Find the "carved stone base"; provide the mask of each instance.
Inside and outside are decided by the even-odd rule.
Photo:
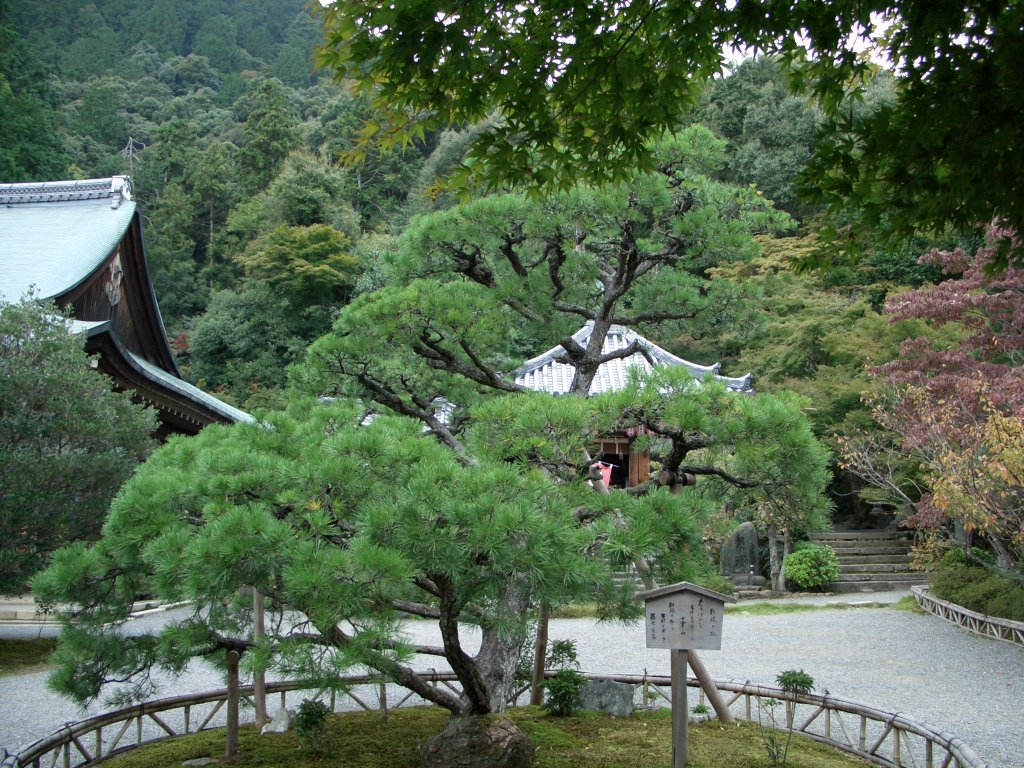
[[[534,746],[524,732],[508,720],[493,716],[471,717],[452,717],[442,732],[426,743],[421,758],[421,768],[527,768],[534,763]]]

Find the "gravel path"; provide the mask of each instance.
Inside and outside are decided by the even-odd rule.
[[[850,608],[764,616],[729,612],[725,617],[722,650],[702,652],[703,661],[715,679],[772,683],[780,671],[802,668],[815,679],[817,692],[826,689],[837,696],[897,712],[957,734],[994,768],[1024,768],[1024,648],[977,637],[935,617],[887,608]],[[563,619],[551,621],[551,638],[575,640],[584,672],[669,674],[669,652],[644,648],[641,627]],[[76,706],[45,690],[45,672],[0,677],[0,694],[6,705],[0,721],[0,745],[17,749],[84,715]],[[195,663],[185,674],[164,682],[161,696],[223,687],[223,679],[203,663]],[[410,623],[410,634],[422,641],[434,639],[436,628],[425,622]],[[144,617],[132,623],[133,629],[142,632],[176,614],[170,613]]]

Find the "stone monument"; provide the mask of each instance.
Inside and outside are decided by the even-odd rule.
[[[720,573],[738,586],[764,586],[766,579],[760,575],[760,553],[757,532],[753,523],[745,522],[732,531],[723,543],[719,556]]]

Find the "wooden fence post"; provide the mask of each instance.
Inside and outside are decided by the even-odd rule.
[[[671,657],[672,734],[673,768],[686,768],[688,761],[688,733],[689,713],[687,699],[687,650],[680,650],[674,649],[670,651]]]

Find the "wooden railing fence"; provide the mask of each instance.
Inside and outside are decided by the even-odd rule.
[[[924,586],[913,586],[912,591],[920,607],[929,612],[979,635],[1024,646],[1024,623],[980,614],[936,597]]]
[[[876,765],[892,768],[987,768],[984,762],[957,736],[928,726],[900,713],[888,712],[830,695],[792,695],[778,688],[748,683],[716,681],[736,717],[756,722],[767,701],[784,701],[786,724],[805,736],[859,756]],[[3,768],[72,768],[93,764],[149,742],[223,726],[227,690],[216,690],[150,701],[69,724],[17,753],[4,755]],[[304,682],[267,683],[268,708],[277,695],[280,707],[296,706],[298,695],[327,697],[332,711],[362,710],[386,712],[404,705],[425,703],[411,692],[368,675],[347,677],[343,688],[326,692],[312,689]],[[590,675],[586,677],[634,684],[639,706],[653,708],[670,705],[670,678],[662,675]],[[431,684],[459,692],[452,673],[433,673],[428,676]],[[252,687],[244,687],[240,693],[251,702]],[[700,689],[696,680],[690,678],[688,687]],[[696,699],[703,704],[703,691]]]

